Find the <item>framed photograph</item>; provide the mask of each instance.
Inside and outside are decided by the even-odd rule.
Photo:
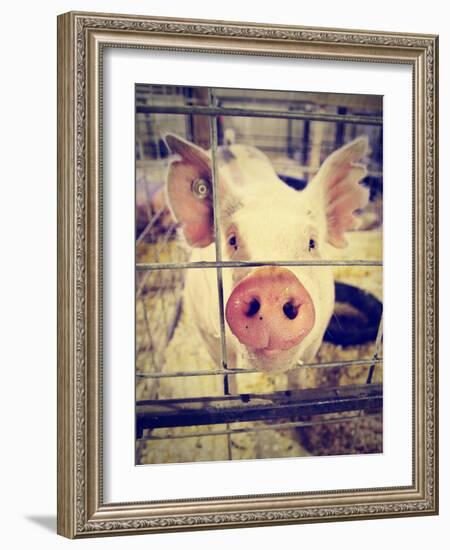
[[[437,325],[437,42],[437,36],[71,12],[58,17],[58,533],[71,538],[107,535],[436,514],[438,510]]]

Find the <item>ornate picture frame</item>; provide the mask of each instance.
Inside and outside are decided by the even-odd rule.
[[[311,28],[245,23],[70,12],[58,17],[58,533],[71,538],[95,536],[222,528],[438,514],[438,273],[438,172],[438,38],[431,35]],[[146,50],[263,56],[280,58],[401,64],[412,67],[413,91],[412,119],[413,137],[412,166],[413,304],[412,381],[413,409],[412,420],[412,485],[306,492],[291,492],[237,496],[154,500],[150,489],[147,502],[104,502],[103,450],[103,226],[102,221],[103,195],[102,116],[103,54],[105,48],[136,48]]]

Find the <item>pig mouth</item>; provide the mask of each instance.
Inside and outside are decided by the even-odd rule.
[[[257,348],[253,348],[249,346],[251,350],[255,355],[264,357],[268,359],[274,359],[280,356],[283,357],[288,356],[290,351],[302,341],[308,332],[305,330],[301,330],[296,336],[290,339],[283,342],[282,347],[277,347],[272,344],[269,335],[269,340],[266,346]]]
[[[283,349],[266,347],[257,349],[247,348],[247,352],[251,363],[259,370],[263,372],[283,372],[289,370],[295,366],[296,348],[287,349]]]
[[[262,348],[258,349],[252,350],[255,356],[263,359],[275,361],[278,359],[283,359],[287,356],[290,355],[288,350],[277,348]]]
[[[255,350],[256,353],[268,358],[272,358],[276,357],[281,353],[284,351],[282,349],[272,348],[262,348],[264,349]]]

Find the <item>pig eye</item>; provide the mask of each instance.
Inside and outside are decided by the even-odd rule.
[[[210,193],[210,183],[208,180],[201,178],[197,178],[192,182],[191,187],[192,192],[196,198],[203,200],[209,197]]]
[[[316,248],[316,242],[315,240],[311,238],[309,241],[309,243],[308,250],[311,251]]]
[[[228,244],[233,248],[236,250],[238,249],[237,238],[235,234],[231,234],[228,238]]]

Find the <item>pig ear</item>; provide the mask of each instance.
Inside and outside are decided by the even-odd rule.
[[[205,247],[214,241],[212,194],[211,177],[211,162],[207,152],[203,149],[173,134],[166,134],[165,140],[171,152],[178,154],[181,159],[172,161],[169,167],[167,182],[167,191],[168,201],[174,217],[181,226],[184,235],[188,243],[194,247]]]
[[[319,185],[324,196],[327,221],[327,238],[328,242],[338,248],[344,248],[347,244],[344,233],[359,226],[359,221],[354,215],[354,211],[363,208],[369,201],[369,190],[361,185],[360,181],[367,175],[366,166],[356,163],[368,153],[368,141],[366,137],[360,137],[334,152],[325,160],[314,179],[314,185]]]

